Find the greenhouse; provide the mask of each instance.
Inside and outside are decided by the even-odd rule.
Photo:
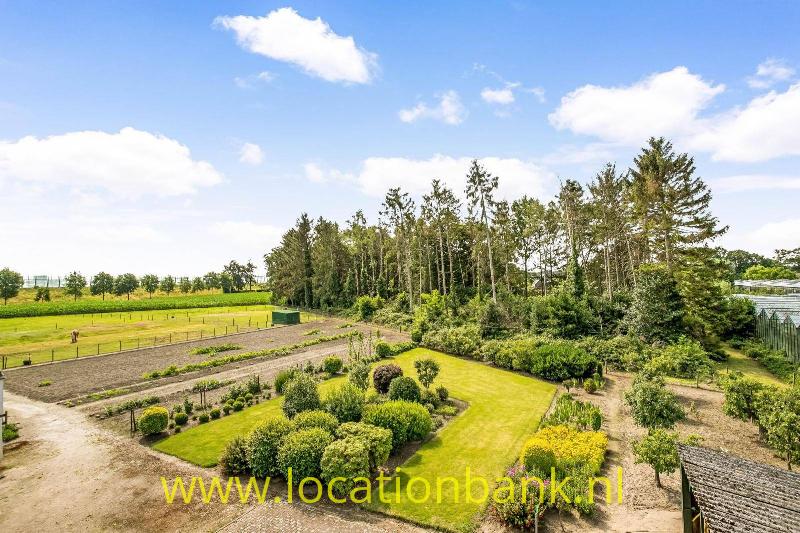
[[[756,336],[763,342],[772,349],[782,351],[795,362],[800,362],[800,294],[793,296],[763,296],[743,295],[755,303],[756,310]]]
[[[785,279],[781,280],[738,280],[734,281],[734,287],[745,292],[760,292],[765,290],[772,293],[795,293],[800,294],[800,280],[796,279]]]

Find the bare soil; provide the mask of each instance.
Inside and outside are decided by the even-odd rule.
[[[223,352],[226,356],[240,352],[279,347],[306,341],[314,337],[303,334],[314,329],[321,329],[320,335],[335,335],[356,329],[338,329],[345,321],[332,318],[325,318],[320,320],[293,326],[281,327],[178,344],[64,361],[47,364],[5,370],[7,390],[46,402],[55,402],[78,398],[92,393],[115,388],[125,388],[132,392],[161,387],[166,384],[189,381],[201,376],[216,374],[232,369],[252,366],[265,360],[254,359],[176,376],[154,380],[143,380],[144,373],[174,365],[179,366],[208,359],[209,355],[194,355],[190,353],[193,348],[233,342],[242,346],[242,350]],[[311,352],[323,346],[347,347],[347,340],[343,339],[306,348],[297,352]],[[381,329],[382,334],[391,340],[393,336],[391,331]],[[41,381],[50,381],[51,385],[43,387],[38,386]],[[370,328],[363,326],[356,326],[367,334]]]

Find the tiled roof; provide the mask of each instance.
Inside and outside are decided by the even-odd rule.
[[[679,455],[693,494],[711,531],[718,532],[790,532],[797,533],[800,529],[800,474],[772,466],[743,459],[722,452],[700,447],[679,445]]]

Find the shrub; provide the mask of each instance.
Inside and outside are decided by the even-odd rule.
[[[450,328],[443,328],[429,331],[423,335],[422,344],[427,347],[447,353],[475,358],[479,358],[479,353],[481,342],[480,332],[477,326],[473,325]]]
[[[169,421],[169,413],[166,408],[158,406],[152,406],[154,407],[149,407],[144,410],[138,421],[138,429],[145,435],[154,435],[162,432],[167,428]]]
[[[192,414],[194,406],[193,402],[187,398],[185,398],[183,404],[184,411],[188,416],[188,414]]]
[[[201,424],[209,422],[210,419],[208,414],[204,413],[200,415],[199,415],[198,419]]]
[[[426,389],[429,388],[439,373],[440,369],[438,362],[431,358],[424,359],[415,360],[414,365],[419,381]]]
[[[222,455],[218,461],[224,473],[229,476],[247,473],[249,470],[249,464],[247,458],[247,442],[245,438],[237,435],[227,443]]]
[[[343,439],[331,442],[324,450],[321,460],[321,478],[328,483],[335,478],[345,478],[333,485],[329,485],[331,491],[338,496],[346,496],[355,486],[355,478],[368,478],[371,472],[370,465],[370,455],[365,441],[357,437],[347,437]]]
[[[681,338],[677,343],[667,346],[645,366],[648,371],[680,378],[695,378],[702,369],[711,367],[712,363],[702,345],[697,341]]]
[[[380,404],[369,405],[365,408],[362,422],[391,430],[393,450],[397,450],[409,441],[422,440],[432,430],[433,424],[430,414],[426,408],[416,403],[404,401],[391,401]]]
[[[530,360],[530,365],[526,370],[533,374],[552,381],[562,381],[568,378],[582,378],[591,376],[597,367],[597,360],[576,344],[568,341],[557,341],[542,345],[535,349]]]
[[[185,425],[188,421],[190,417],[186,414],[181,412],[179,412],[174,415],[174,419],[175,423],[177,426],[181,426]]]
[[[558,399],[551,413],[542,420],[541,426],[569,426],[576,429],[585,430],[589,428],[597,431],[603,423],[603,416],[598,407],[589,402],[584,402],[574,399],[571,394],[562,394]]]
[[[245,383],[245,387],[248,392],[254,395],[258,395],[265,388],[269,389],[269,384],[262,386],[259,375],[250,375]]]
[[[338,357],[334,356],[328,356],[323,362],[323,370],[329,374],[333,375],[338,373],[342,369],[343,365],[342,359]]]
[[[562,291],[544,296],[534,297],[531,309],[531,330],[537,333],[547,333],[559,338],[574,339],[593,334],[596,330],[598,325],[598,320],[586,301]]]
[[[440,401],[444,402],[445,400],[446,402],[449,397],[449,392],[447,388],[442,385],[438,385],[440,386],[436,387],[435,392],[438,397]]]
[[[352,422],[341,424],[336,432],[337,437],[345,439],[348,438],[357,438],[364,441],[369,453],[369,460],[370,470],[373,471],[388,461],[389,455],[392,449],[392,432],[388,429],[364,423]]]
[[[220,409],[216,408],[210,411],[210,418],[214,420],[219,419],[221,415]]]
[[[416,382],[413,378],[405,376],[399,376],[392,380],[389,387],[389,398],[392,400],[403,400],[413,402],[420,402],[420,389]]]
[[[233,407],[232,404],[228,403],[224,403],[222,407],[222,410],[226,416],[227,415],[230,414],[231,411]]]
[[[540,504],[538,500],[538,493],[536,485],[526,481],[523,474],[512,471],[513,476],[509,476],[513,484],[513,497],[504,500],[499,498],[493,499],[490,510],[495,517],[504,523],[512,527],[528,531],[536,529],[539,522],[539,515],[548,505],[546,497],[544,503]],[[523,488],[523,483],[526,483],[525,500],[522,500]]]
[[[354,362],[350,367],[348,377],[348,381],[355,386],[363,391],[367,390],[369,386],[370,363],[363,359]]]
[[[285,370],[281,370],[276,376],[274,382],[274,388],[277,394],[281,394],[283,393],[285,385],[291,380],[295,377],[298,371],[295,369],[287,369]]]
[[[292,483],[299,483],[304,477],[319,477],[321,470],[321,461],[325,449],[333,440],[333,435],[321,428],[309,428],[297,431],[286,436],[278,451],[278,463],[281,473],[288,479],[288,469],[292,469]]]
[[[676,422],[685,418],[685,413],[675,395],[663,385],[663,381],[637,378],[630,389],[625,392],[625,401],[631,410],[635,423],[648,429],[662,428],[669,429],[673,428]]]
[[[337,418],[333,415],[327,412],[320,410],[312,410],[302,412],[296,415],[293,421],[297,429],[305,429],[315,427],[321,428],[332,434],[334,433],[339,424]]]
[[[597,390],[597,382],[592,378],[588,378],[584,380],[583,385],[584,390],[589,394],[594,394]]]
[[[19,428],[17,424],[13,423],[3,424],[2,431],[2,442],[6,443],[19,437]]]
[[[244,404],[242,401],[238,400],[232,404],[232,408],[234,412],[238,412],[243,410],[244,408]]]
[[[793,381],[798,370],[797,366],[782,352],[772,350],[758,340],[749,340],[743,343],[742,350],[748,356],[759,361],[764,366],[774,375],[786,381]]]
[[[396,378],[403,375],[402,369],[398,366],[394,364],[385,364],[377,367],[373,373],[373,383],[376,390],[380,393],[386,393],[388,392],[391,381]]]
[[[249,435],[247,439],[247,461],[253,474],[257,477],[262,478],[279,474],[281,472],[278,461],[278,451],[286,436],[294,430],[295,426],[293,422],[283,417],[274,417],[266,420],[257,425]]]
[[[300,373],[287,384],[284,391],[284,399],[282,407],[284,413],[289,419],[303,411],[319,409],[321,405],[317,384],[312,377],[305,373]]]
[[[372,297],[365,295],[357,298],[353,306],[353,310],[354,318],[360,321],[369,321],[375,312],[383,306],[383,300],[378,296]]]
[[[616,336],[609,339],[601,339],[590,337],[580,340],[579,345],[601,362],[616,370],[637,372],[652,358],[652,348],[633,336]]]
[[[341,385],[330,392],[325,399],[324,406],[326,410],[338,419],[339,422],[356,422],[360,420],[362,415],[365,399],[363,390],[348,382]]]
[[[757,402],[758,394],[767,388],[764,384],[752,378],[746,377],[729,379],[723,386],[725,394],[725,398],[723,404],[723,412],[728,415],[739,419],[752,421],[756,418],[757,410]]]
[[[392,356],[392,351],[391,347],[388,342],[384,341],[379,341],[375,343],[374,350],[376,355],[380,358],[386,358]]]

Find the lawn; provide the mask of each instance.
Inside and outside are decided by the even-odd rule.
[[[731,371],[739,371],[748,376],[767,385],[788,386],[785,382],[781,380],[772,373],[758,361],[747,356],[740,351],[726,345],[725,349],[729,357],[728,361],[720,365],[722,369],[728,369]]]
[[[369,508],[416,522],[450,530],[469,530],[474,528],[486,504],[479,502],[466,502],[463,480],[468,466],[473,477],[483,476],[491,486],[493,480],[504,475],[507,468],[513,464],[525,438],[535,431],[556,390],[554,385],[523,375],[425,349],[419,348],[396,357],[393,361],[403,368],[405,374],[415,376],[413,361],[422,357],[432,357],[440,363],[441,371],[435,383],[446,386],[453,397],[468,402],[469,406],[462,414],[454,419],[434,438],[421,447],[400,469],[400,495],[394,494],[395,480],[389,481],[385,489],[385,498],[390,504],[373,503]],[[259,420],[280,413],[280,399],[275,399],[160,441],[153,448],[203,466],[214,466],[227,441],[236,435],[246,434]],[[443,484],[442,503],[436,503],[435,498],[425,503],[412,503],[406,496],[405,484],[412,475],[429,479],[435,496],[436,477],[452,476],[461,480],[459,500],[456,504],[452,483]],[[344,378],[323,382],[320,389],[323,393]],[[480,497],[481,488],[475,484],[472,492],[476,498]],[[414,484],[415,492],[422,492],[422,484]]]
[[[265,327],[270,323],[273,306],[263,305],[209,307],[174,310],[148,310],[132,312],[14,318],[0,319],[0,355],[8,355],[8,367],[20,366],[29,353],[33,363],[75,358],[77,352],[80,357],[164,344],[185,340],[194,340],[212,336]],[[70,332],[76,328],[80,334],[78,343],[70,344]],[[303,322],[312,319],[310,315],[303,313]]]

